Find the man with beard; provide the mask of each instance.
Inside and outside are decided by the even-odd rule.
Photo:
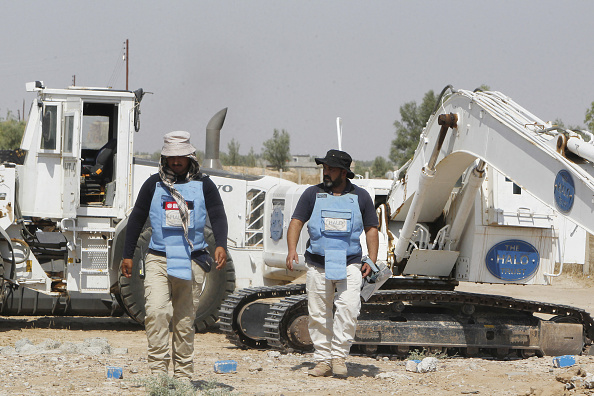
[[[362,261],[362,250],[359,236],[365,231],[369,259],[376,263],[378,251],[378,221],[373,202],[367,191],[350,183],[355,174],[350,170],[352,159],[348,153],[337,150],[329,150],[324,158],[315,158],[316,164],[323,164],[323,183],[307,188],[298,201],[287,232],[288,254],[286,260],[287,269],[293,270],[293,262],[298,263],[297,245],[303,225],[308,222],[309,239],[304,257],[307,269],[306,281],[309,315],[309,333],[314,346],[314,358],[316,365],[308,374],[314,376],[331,376],[345,378],[349,375],[345,362],[355,335],[357,318],[361,307],[360,294],[362,279],[371,272],[370,266]],[[336,308],[333,314],[333,302]]]
[[[194,323],[198,301],[197,297],[202,285],[205,272],[209,272],[213,266],[220,271],[226,264],[226,249],[228,226],[224,206],[217,187],[210,178],[200,172],[194,148],[190,142],[190,133],[183,131],[174,131],[165,135],[158,172],[147,179],[141,187],[133,210],[128,221],[124,251],[121,267],[123,275],[129,278],[132,274],[134,253],[139,236],[148,216],[153,230],[145,263],[145,326],[148,343],[148,364],[152,375],[167,375],[170,359],[173,363],[174,378],[183,381],[190,381],[193,375]],[[215,240],[214,263],[208,252],[204,232],[207,214],[211,224]],[[169,353],[169,333],[170,323],[172,328],[172,354]]]

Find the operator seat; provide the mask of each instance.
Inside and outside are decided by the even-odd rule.
[[[111,206],[113,199],[115,184],[112,180],[114,175],[114,159],[116,155],[117,139],[111,139],[104,145],[98,151],[93,165],[90,164],[82,166],[81,197],[81,204],[101,204]]]
[[[87,175],[93,179],[97,179],[103,182],[111,182],[113,166],[113,156],[115,155],[117,146],[117,139],[111,139],[103,146],[99,150],[96,156],[94,165],[83,165],[82,175]]]

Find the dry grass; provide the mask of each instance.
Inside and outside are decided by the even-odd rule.
[[[310,174],[305,171],[301,171],[301,181],[299,181],[299,173],[295,170],[283,171],[281,176],[281,172],[263,168],[255,168],[239,166],[224,166],[223,168],[228,171],[249,175],[264,175],[273,177],[282,177],[282,179],[291,181],[296,183],[313,185],[321,182],[319,173]]]
[[[591,265],[590,267],[590,273],[584,273],[584,266],[580,264],[570,263],[566,263],[563,267],[563,271],[560,277],[565,279],[570,280],[575,283],[594,287],[594,273],[593,275]],[[559,264],[557,263],[555,267],[555,273],[559,273]]]

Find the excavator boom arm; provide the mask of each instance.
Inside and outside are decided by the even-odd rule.
[[[567,140],[568,131],[557,132],[551,126],[535,116],[499,92],[475,92],[459,90],[446,99],[436,114],[430,118],[420,140],[421,141],[413,159],[408,167],[405,179],[395,182],[388,198],[392,220],[402,220],[411,213],[408,209],[417,190],[422,169],[427,165],[433,149],[439,145],[435,169],[434,180],[428,188],[423,205],[418,214],[420,222],[430,222],[440,216],[449,198],[453,186],[463,172],[477,159],[481,159],[529,192],[545,204],[554,208],[588,231],[594,234],[594,182],[594,170],[591,163],[583,160],[579,163],[570,160],[557,149],[558,141]],[[443,137],[443,128],[438,122],[443,113],[456,115],[458,124]],[[582,140],[581,147],[592,146]],[[578,141],[579,137],[573,136],[570,141]],[[441,135],[443,143],[438,142]]]

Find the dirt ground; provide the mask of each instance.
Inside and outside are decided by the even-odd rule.
[[[344,395],[361,394],[384,395],[459,395],[468,394],[491,395],[594,395],[594,389],[587,389],[579,384],[574,390],[566,390],[563,381],[575,376],[580,366],[584,372],[594,374],[594,356],[578,356],[576,365],[569,368],[553,368],[551,357],[499,361],[480,358],[460,358],[440,359],[435,372],[420,374],[405,371],[405,361],[392,361],[387,358],[352,356],[347,363],[351,375],[347,380],[307,377],[307,369],[312,367],[312,355],[282,354],[273,351],[241,350],[228,343],[225,337],[216,328],[209,332],[197,335],[195,343],[195,373],[193,383],[199,394],[272,395]],[[149,378],[146,360],[146,339],[143,329],[127,318],[1,317],[0,322],[0,347],[14,346],[17,341],[27,338],[35,345],[49,339],[61,342],[81,342],[86,339],[100,337],[106,338],[112,348],[127,348],[127,354],[84,354],[68,353],[0,354],[0,395],[142,395],[148,392],[141,382]],[[462,285],[460,290],[482,293],[497,293],[521,298],[573,305],[594,313],[594,281],[587,279],[561,278],[551,286]],[[213,368],[215,361],[234,360],[238,363],[237,373],[215,374]],[[123,367],[123,379],[107,379],[106,372],[108,366]]]

